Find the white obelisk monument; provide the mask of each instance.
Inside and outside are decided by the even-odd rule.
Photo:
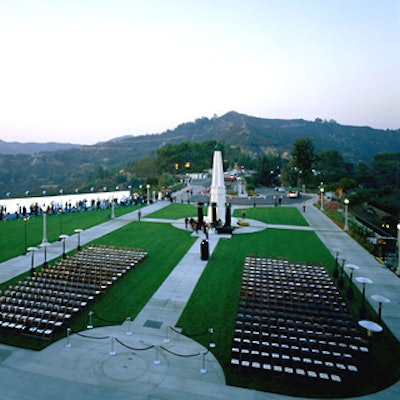
[[[208,221],[212,221],[212,204],[215,203],[216,205],[216,217],[217,221],[221,221],[223,226],[225,222],[226,212],[226,192],[224,180],[224,175],[221,151],[214,151],[213,159],[212,176],[212,181],[210,191],[210,205],[208,209],[207,217]]]

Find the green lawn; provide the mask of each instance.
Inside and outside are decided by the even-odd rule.
[[[121,323],[128,316],[134,319],[148,301],[193,244],[196,238],[190,236],[191,232],[175,228],[167,224],[157,223],[132,223],[120,229],[93,242],[93,243],[111,246],[120,246],[134,248],[142,248],[148,251],[149,255],[140,265],[107,291],[106,295],[98,299],[91,309],[107,320]]]
[[[220,241],[198,283],[178,323],[183,329],[183,333],[189,336],[205,331],[212,327],[214,331],[214,337],[217,347],[212,350],[224,369],[227,383],[266,391],[315,397],[316,394],[334,396],[351,394],[356,395],[376,391],[378,386],[372,381],[350,387],[345,387],[343,393],[329,391],[329,388],[312,388],[300,387],[296,384],[290,385],[279,380],[262,377],[241,375],[230,370],[230,353],[234,327],[236,309],[239,297],[243,262],[246,255],[255,254],[262,256],[284,257],[294,261],[317,263],[324,265],[332,273],[335,263],[334,258],[313,232],[269,229],[264,231],[247,235],[234,236],[230,239]],[[380,342],[374,342],[374,347],[372,351],[375,356],[374,362],[378,370],[378,385],[386,386],[398,380],[400,375],[398,360],[400,356],[399,344],[386,329],[385,336],[386,345]],[[360,292],[356,291],[351,307],[356,314],[361,302]],[[205,347],[208,343],[208,335],[197,338]],[[376,315],[370,307],[368,311],[371,319],[376,320]],[[390,372],[384,365],[392,365]],[[347,280],[344,288],[348,286]]]
[[[21,218],[17,219],[0,221],[0,262],[7,260],[25,253],[27,248],[31,246],[37,246],[42,242],[43,232],[43,216],[33,216],[26,220]],[[49,215],[47,217],[47,238],[49,242],[53,242],[57,240],[60,234],[72,235],[77,228],[86,229],[104,222],[110,219],[111,209],[105,209],[103,210],[94,210],[83,212],[78,212]],[[129,206],[125,207],[115,207],[115,217],[117,217],[139,208],[139,206]]]
[[[303,262],[321,263],[330,269],[334,269],[334,259],[313,232],[289,230],[281,230],[270,229],[247,235],[233,235],[231,239],[221,239],[210,260],[178,323],[183,329],[185,333],[189,334],[204,331],[211,327],[215,328],[215,335],[218,345],[214,352],[226,371],[230,360],[230,349],[233,331],[234,321],[239,296],[244,258],[248,255],[253,254],[264,256],[282,257]]]
[[[174,203],[166,207],[154,212],[145,217],[163,219],[175,220],[187,217],[197,217],[197,206],[190,204],[186,204]],[[203,209],[206,210],[206,208]]]
[[[308,395],[313,397],[321,395],[321,389],[308,391],[295,385],[283,384],[280,380],[266,379],[261,377],[239,375],[229,369],[231,344],[237,304],[239,295],[243,262],[246,255],[256,254],[262,256],[282,257],[295,261],[321,263],[332,273],[335,261],[332,256],[313,232],[291,230],[269,229],[257,233],[233,235],[231,239],[221,239],[197,285],[178,323],[183,328],[183,332],[189,336],[204,332],[210,328],[214,328],[214,337],[217,347],[212,350],[224,369],[227,382],[231,384],[292,395]],[[120,323],[128,317],[134,318],[169,274],[193,243],[195,239],[190,236],[191,232],[174,228],[170,224],[134,222],[95,241],[95,243],[104,245],[143,248],[149,251],[149,257],[89,306],[95,313],[94,326]],[[386,329],[384,342],[374,341],[372,351],[374,362],[378,369],[378,382],[367,381],[348,389],[353,395],[375,391],[398,380],[400,376],[399,365],[400,353],[399,344]],[[260,208],[246,210],[248,218],[268,218],[267,222],[295,224],[302,220],[302,215],[294,208]],[[196,211],[195,206],[173,204],[165,209],[160,218],[175,219],[187,215],[190,210]],[[28,343],[26,338],[21,339],[3,334],[0,338],[2,342],[32,348],[41,348],[48,343]],[[72,328],[75,332],[86,327],[89,310],[85,310],[73,321]],[[360,303],[360,293],[356,290],[354,299],[350,306],[356,314]],[[208,334],[195,338],[204,345],[208,345]],[[369,308],[369,318],[375,320],[376,316]],[[336,392],[334,397],[342,395]]]
[[[192,245],[196,239],[190,236],[191,232],[175,228],[168,224],[156,223],[144,223],[134,222],[91,243],[112,246],[135,248],[142,248],[148,251],[149,256],[134,269],[130,271],[90,305],[90,310],[95,312],[94,322],[95,326],[120,324],[128,317],[134,318],[136,316]],[[0,342],[35,349],[40,349],[48,345],[48,342],[9,335],[2,332],[0,336]],[[86,328],[89,310],[85,310],[73,320],[71,327],[75,332]],[[4,290],[9,284],[14,284],[24,276],[22,275],[0,285],[0,289]],[[65,331],[53,339],[65,336]]]
[[[270,224],[296,225],[299,226],[308,226],[308,224],[297,208],[293,207],[258,207],[254,208],[249,208],[237,209],[233,211],[233,216],[243,219],[244,221],[248,218],[258,220]],[[242,212],[245,212],[245,218],[243,218]]]

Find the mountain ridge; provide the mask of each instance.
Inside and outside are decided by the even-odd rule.
[[[10,142],[0,139],[0,154],[34,154],[43,151],[54,151],[68,149],[72,148],[81,147],[81,145],[70,143],[61,143],[52,141],[43,143],[35,142],[20,142],[14,141]]]
[[[268,152],[285,153],[289,152],[295,139],[299,137],[308,137],[312,139],[317,152],[327,149],[336,149],[345,157],[354,161],[369,162],[375,153],[400,151],[400,130],[378,129],[365,126],[342,125],[332,120],[327,121],[318,118],[312,121],[299,118],[295,119],[279,119],[250,116],[232,110],[219,117],[202,117],[190,122],[181,123],[173,129],[169,129],[161,133],[141,135],[124,135],[90,145],[51,142],[45,143],[25,143],[0,141],[0,154],[35,154],[40,152],[65,151],[78,148],[86,152],[91,149],[96,152],[106,149],[114,148],[119,145],[130,146],[135,145],[140,147],[138,154],[147,155],[167,143],[175,144],[184,141],[200,141],[215,140],[225,142],[234,146],[239,146],[242,150],[256,155]]]
[[[308,137],[312,139],[317,154],[324,150],[338,150],[344,159],[355,165],[360,162],[369,164],[375,154],[400,152],[400,131],[378,130],[368,127],[343,126],[333,121],[294,119],[290,120],[280,119],[268,119],[250,116],[232,111],[219,117],[206,118],[202,117],[190,122],[182,123],[172,130],[168,130],[160,134],[151,134],[135,136],[126,135],[92,145],[61,144],[61,148],[50,152],[48,147],[31,146],[30,153],[20,154],[1,154],[1,144],[5,143],[0,140],[0,198],[10,191],[14,195],[27,191],[39,193],[43,190],[54,191],[61,189],[73,191],[78,187],[85,191],[99,181],[104,182],[116,171],[120,171],[153,154],[164,145],[169,144],[173,145],[185,142],[202,142],[213,141],[240,148],[241,151],[253,157],[264,154],[289,155],[295,139]]]

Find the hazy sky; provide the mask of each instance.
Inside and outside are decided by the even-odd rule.
[[[158,133],[203,116],[221,115],[231,110],[259,117],[274,118],[335,119],[338,123],[394,129],[400,128],[400,0],[132,0],[25,0],[0,0],[0,139],[7,141],[34,142],[54,141],[90,144],[128,134]]]

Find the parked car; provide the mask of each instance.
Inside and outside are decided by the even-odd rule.
[[[287,197],[290,198],[300,198],[301,196],[299,192],[297,191],[290,191],[289,193],[288,191]]]

